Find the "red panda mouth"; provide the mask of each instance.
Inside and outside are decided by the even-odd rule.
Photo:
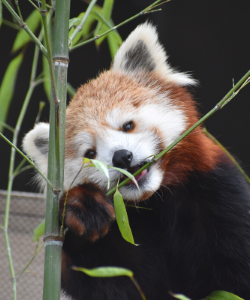
[[[145,177],[145,175],[149,172],[149,168],[146,169],[142,171],[142,172],[135,176],[135,178],[137,182],[141,180],[141,179]],[[129,173],[133,174],[137,171],[144,165],[145,165],[146,162],[144,162],[139,165],[129,168],[128,171]],[[134,182],[130,180],[126,185],[130,185],[134,184]],[[122,180],[126,179],[128,177],[124,175],[121,179]]]

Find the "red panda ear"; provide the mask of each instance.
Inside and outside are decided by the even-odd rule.
[[[22,147],[24,151],[35,163],[40,170],[46,175],[47,175],[48,154],[49,142],[49,124],[47,123],[39,123],[30,131],[24,136]],[[40,186],[44,185],[42,182]]]
[[[155,27],[148,23],[143,24],[138,26],[128,37],[122,45],[115,56],[113,65],[112,70],[119,70],[123,71],[127,73],[137,73],[141,71],[152,72],[156,72],[160,75],[166,77],[169,81],[173,81],[176,85],[191,85],[196,84],[196,81],[191,78],[188,74],[178,72],[171,68],[167,61],[167,56],[164,49],[161,45],[158,40],[158,35]]]

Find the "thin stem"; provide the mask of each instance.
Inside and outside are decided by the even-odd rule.
[[[10,271],[12,280],[13,300],[16,300],[17,298],[16,282],[14,268],[12,260],[11,251],[9,240],[8,233],[8,226],[7,228],[5,224],[4,226],[4,232],[5,240],[7,251],[8,258],[9,262]],[[8,185],[8,190],[9,188],[9,183]]]
[[[36,9],[39,11],[39,7],[35,5],[33,1],[32,0],[28,0],[35,8]]]
[[[146,298],[141,289],[141,288],[137,282],[134,277],[130,277],[136,287],[140,294],[143,300],[146,300]]]
[[[21,24],[23,24],[23,20],[20,9],[19,5],[18,0],[15,0],[15,2],[17,9],[21,22]]]
[[[249,81],[250,73],[250,69],[237,83],[223,98],[220,102],[218,102],[216,106],[211,110],[196,123],[192,126],[178,138],[171,144],[157,155],[156,155],[152,161],[147,163],[141,168],[133,174],[134,177],[141,173],[141,172],[147,168],[153,163],[157,161],[162,157],[191,132],[216,112],[224,107]],[[122,182],[118,185],[118,189],[120,188],[130,181],[129,177]],[[107,197],[115,193],[116,189],[117,188],[113,188],[107,193]]]
[[[16,280],[26,271],[29,266],[33,261],[39,252],[43,249],[44,245],[43,243],[40,247],[41,248],[38,248],[39,244],[39,240],[36,246],[36,248],[34,254],[31,259],[21,272],[16,278]]]
[[[102,22],[104,23],[111,29],[113,26],[110,25],[98,11],[95,11],[95,13],[100,19],[101,17]]]
[[[2,0],[2,1],[6,7],[12,15],[15,20],[17,21],[21,28],[25,30],[29,35],[31,38],[42,52],[47,58],[47,50],[42,44],[39,40],[33,33],[26,24],[25,22],[22,22],[20,18],[13,9],[10,5],[7,0]]]
[[[115,26],[109,30],[108,30],[102,34],[96,36],[88,40],[77,44],[71,47],[69,47],[70,52],[71,51],[77,48],[89,43],[98,39],[114,30],[129,22],[142,15],[144,15],[151,12],[150,7],[153,8],[152,3],[152,5],[148,7],[139,13],[128,19]],[[153,4],[156,4],[163,0],[159,0],[161,1],[157,1]],[[156,11],[158,11],[157,9]]]
[[[16,175],[23,166],[25,164],[26,160],[24,159],[23,159],[14,171],[13,174],[13,176],[17,176]]]
[[[3,18],[2,23],[14,29],[19,30],[20,30],[20,26],[14,23],[4,19]]]
[[[94,6],[97,1],[98,0],[92,0],[89,5],[85,13],[82,18],[82,20],[81,20],[79,25],[78,26],[77,25],[75,29],[69,38],[69,46],[71,45],[74,39],[77,34],[77,33],[81,31],[86,21]]]
[[[30,165],[26,166],[19,170],[21,171],[18,172],[14,175],[13,176],[15,177],[19,175],[23,172],[32,168],[32,167],[33,166]]]
[[[209,133],[205,127],[201,130],[212,140],[223,150],[236,166],[246,179],[250,184],[250,179],[244,171],[239,164],[235,159],[227,150],[213,135]]]
[[[7,129],[12,132],[14,132],[15,129],[7,124],[1,121],[0,120],[0,124]]]
[[[47,4],[46,3],[46,7],[47,7],[51,9],[55,10],[55,8],[54,7]],[[41,0],[37,0],[37,3],[38,1],[41,5],[42,1]]]
[[[35,122],[36,125],[39,121],[42,113],[42,112],[46,104],[44,103],[46,102],[40,101],[39,104],[39,108],[38,112]]]

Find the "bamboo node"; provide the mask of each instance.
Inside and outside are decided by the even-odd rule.
[[[222,109],[222,106],[219,104],[218,103],[215,107],[216,110]]]
[[[57,195],[60,194],[61,190],[60,189],[56,189],[52,188],[53,193]],[[60,102],[60,100],[59,99],[52,101],[56,104],[59,104]]]
[[[40,13],[42,17],[45,16],[46,16],[47,12],[47,10],[45,10],[41,9],[40,12]]]
[[[62,245],[64,240],[64,237],[59,235],[58,236],[52,235],[48,235],[44,237],[43,240],[46,248],[47,245]]]

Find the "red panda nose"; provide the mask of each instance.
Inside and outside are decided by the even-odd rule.
[[[131,164],[133,156],[132,152],[128,152],[130,151],[123,149],[121,150],[115,151],[114,155],[113,156],[112,163],[113,161],[113,166],[116,167],[124,169],[129,168]]]

